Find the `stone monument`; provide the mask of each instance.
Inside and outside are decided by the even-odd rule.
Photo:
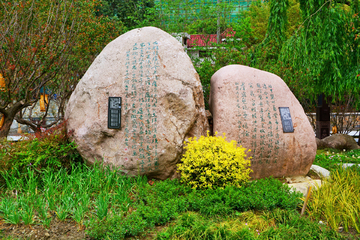
[[[129,175],[146,175],[151,178],[164,179],[175,176],[176,165],[179,161],[183,151],[183,143],[189,137],[205,135],[209,128],[205,112],[202,87],[199,77],[194,68],[190,59],[179,42],[169,34],[155,27],[146,27],[127,32],[108,44],[94,61],[76,87],[69,100],[66,110],[67,130],[72,139],[76,142],[80,154],[91,163],[98,161],[117,167]]]
[[[299,176],[307,174],[315,158],[317,146],[316,145],[315,134],[301,105],[281,78],[273,74],[246,66],[236,65],[229,65],[218,70],[211,78],[210,108],[213,118],[213,131],[221,134],[225,132],[228,140],[235,140],[244,147],[251,150],[247,155],[252,157],[251,166],[254,172],[250,175],[254,179],[269,177],[280,177]]]

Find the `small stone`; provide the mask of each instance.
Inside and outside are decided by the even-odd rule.
[[[346,134],[336,134],[332,135],[320,140],[320,143],[318,144],[318,148],[332,148],[341,150],[345,151],[347,150],[351,150],[360,149],[360,147],[357,143],[353,137]]]
[[[311,170],[312,170],[321,177],[327,178],[330,177],[330,171],[329,171],[326,169],[316,165],[312,165],[310,169]]]
[[[47,237],[50,237],[50,235],[47,231],[44,235]]]

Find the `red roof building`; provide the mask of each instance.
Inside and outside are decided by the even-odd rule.
[[[187,40],[187,46],[188,48],[199,47],[210,47],[215,43],[216,45],[217,41],[217,34],[197,34],[193,35],[190,35],[190,39]],[[228,37],[234,37],[235,33],[232,28],[229,28],[224,31],[224,32],[220,34],[220,41],[223,42],[223,38],[224,39]]]

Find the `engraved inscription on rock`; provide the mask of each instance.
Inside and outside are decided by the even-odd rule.
[[[158,42],[153,42],[149,42],[135,43],[130,50],[126,52],[126,60],[125,64],[126,68],[124,86],[124,91],[126,95],[124,102],[124,111],[130,111],[130,118],[127,118],[125,124],[125,148],[124,150],[127,155],[124,160],[135,159],[139,164],[140,173],[150,169],[158,170],[158,149],[157,126],[157,96],[158,92],[157,87],[157,83],[159,79],[158,70],[159,67]]]
[[[141,175],[156,179],[165,179],[177,176],[176,165],[180,160],[184,150],[184,141],[189,137],[205,135],[208,128],[203,99],[203,92],[201,83],[189,57],[185,52],[182,44],[169,34],[155,27],[145,27],[132,30],[120,36],[108,44],[96,58],[77,85],[70,98],[66,108],[67,130],[72,140],[76,142],[78,151],[85,160],[91,164],[100,161],[107,165],[120,168],[123,173],[130,176]]]
[[[235,82],[234,84],[234,88],[236,92],[236,101],[239,133],[238,135],[237,142],[241,145],[244,139],[248,139],[251,138],[251,155],[253,156],[252,165],[263,164],[277,163],[280,148],[279,133],[279,115],[276,106],[272,84],[257,83]]]
[[[301,105],[281,78],[273,74],[246,66],[236,65],[230,65],[220,69],[212,76],[211,81],[210,110],[213,117],[213,131],[221,134],[225,132],[228,140],[236,140],[238,144],[251,151],[246,154],[251,157],[251,168],[254,172],[249,175],[255,179],[271,176],[275,177],[307,175],[316,154],[316,145],[314,132]]]

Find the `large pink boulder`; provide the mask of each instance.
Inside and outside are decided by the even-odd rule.
[[[66,111],[67,126],[68,132],[76,143],[80,154],[90,163],[97,161],[120,168],[123,172],[129,175],[146,175],[151,178],[164,179],[175,176],[176,170],[176,165],[180,160],[183,150],[184,141],[189,137],[205,135],[208,129],[208,123],[205,112],[203,94],[201,83],[190,59],[179,42],[169,34],[157,28],[150,27],[133,30],[122,35],[107,45],[92,64],[76,87],[70,98]],[[116,104],[109,104],[109,97],[122,97],[121,112],[121,129],[108,129],[108,106]],[[113,113],[115,118],[109,122],[116,125],[118,108]]]
[[[218,70],[211,78],[210,108],[213,118],[213,131],[221,134],[225,132],[228,140],[235,140],[244,147],[251,150],[247,155],[252,157],[251,164],[253,171],[251,177],[255,179],[272,176],[276,177],[306,175],[314,161],[317,147],[314,132],[306,115],[301,105],[294,95],[281,78],[273,74],[246,66],[236,65],[229,65]],[[279,115],[282,110],[283,120]]]

